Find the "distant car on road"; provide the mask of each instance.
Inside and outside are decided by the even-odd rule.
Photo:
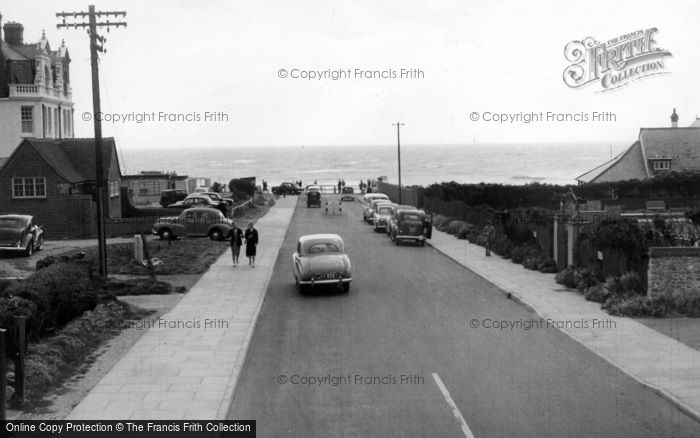
[[[188,195],[186,190],[180,189],[172,189],[166,190],[161,191],[160,206],[166,207],[177,202],[185,199]]]
[[[423,210],[398,209],[395,215],[395,223],[392,225],[390,237],[398,246],[402,241],[409,241],[424,246],[426,239],[430,239],[432,232],[432,225]]]
[[[355,198],[354,193],[354,189],[351,187],[346,186],[342,188],[341,202],[342,201],[354,201]]]
[[[345,250],[343,239],[338,234],[313,234],[302,236],[298,239],[297,248],[293,256],[293,275],[301,293],[305,292],[307,288],[324,285],[338,285],[345,293],[349,291],[352,278],[350,260]]]
[[[278,186],[275,186],[271,188],[272,193],[276,195],[286,195],[284,194],[299,195],[302,190],[298,185],[291,182],[284,182]]]
[[[228,210],[226,202],[220,202],[216,201],[209,196],[202,194],[193,194],[188,196],[182,201],[177,202],[168,206],[168,208],[179,209],[184,209],[196,207],[207,207],[216,209],[222,212],[222,214],[226,215]]]
[[[228,219],[218,210],[206,207],[197,207],[184,210],[179,216],[167,217],[162,217],[156,220],[152,228],[152,234],[159,236],[161,240],[166,240],[189,236],[208,236],[213,240],[222,240],[229,235],[232,227],[232,220]]]
[[[310,208],[312,206],[316,206],[320,208],[321,208],[321,192],[319,191],[312,191],[307,193],[307,208]]]
[[[35,225],[34,216],[21,214],[6,214],[0,216],[0,250],[7,251],[20,251],[26,256],[31,256],[34,251],[41,250],[44,242],[44,227]]]

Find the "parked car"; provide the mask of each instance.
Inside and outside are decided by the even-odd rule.
[[[297,249],[293,256],[293,275],[301,293],[304,293],[307,289],[322,285],[336,285],[342,288],[344,292],[348,292],[352,280],[350,260],[345,250],[343,239],[338,234],[314,234],[302,236],[298,240]]]
[[[342,201],[354,201],[355,198],[354,193],[354,189],[351,187],[346,186],[342,188],[341,202]]]
[[[186,190],[180,189],[172,189],[166,190],[161,191],[160,206],[166,207],[177,202],[185,199],[188,195]]]
[[[372,224],[373,216],[376,209],[378,205],[383,204],[390,204],[391,200],[380,198],[374,199],[363,209],[364,220],[370,224]]]
[[[223,197],[219,193],[215,192],[202,192],[198,194],[209,196],[209,197],[216,202],[223,202],[227,204],[229,206],[233,206],[234,202],[235,201],[231,198],[227,198]]]
[[[396,223],[397,223],[398,219],[397,214],[399,210],[417,210],[416,206],[400,204],[392,208],[388,220],[386,230],[388,236],[391,237],[393,228]]]
[[[310,208],[312,206],[316,206],[320,208],[321,208],[321,192],[319,191],[312,191],[307,193],[307,208]]]
[[[392,227],[390,236],[397,246],[403,241],[409,241],[424,246],[425,240],[431,238],[432,230],[432,224],[426,214],[421,210],[399,209],[396,213],[396,221]]]
[[[388,226],[389,220],[395,207],[399,205],[392,203],[381,203],[375,208],[373,215],[372,222],[375,232],[386,231]]]
[[[170,208],[185,209],[195,207],[207,207],[216,209],[222,212],[222,214],[226,215],[228,211],[226,202],[217,202],[207,195],[199,194],[191,194],[184,199],[168,206]]]
[[[363,203],[368,203],[372,201],[370,200],[377,199],[382,199],[389,200],[389,198],[386,194],[378,193],[369,193],[365,195],[364,195],[362,199]]]
[[[34,251],[42,250],[45,234],[45,230],[43,226],[36,225],[33,216],[20,214],[6,214],[0,216],[0,250],[7,251],[20,251],[26,256],[31,256]]]
[[[227,218],[218,210],[206,207],[196,207],[184,210],[179,216],[167,217],[162,217],[156,220],[152,228],[152,234],[159,236],[161,240],[175,239],[179,237],[194,236],[208,236],[213,240],[223,240],[229,235],[232,227],[233,221]]]
[[[276,195],[284,195],[286,194],[297,195],[301,194],[301,189],[298,185],[291,182],[284,182],[278,186],[275,186],[271,188],[272,193]]]

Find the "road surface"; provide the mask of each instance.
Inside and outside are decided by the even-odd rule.
[[[483,328],[498,320],[526,324],[537,316],[501,295],[493,286],[430,247],[396,246],[384,235],[377,234],[361,220],[361,204],[345,202],[343,216],[328,217],[318,209],[308,209],[300,200],[280,253],[229,414],[232,419],[256,419],[259,437],[470,437],[533,437],[594,436],[621,437],[700,436],[700,424],[666,401],[575,342],[555,328],[507,329]],[[349,295],[330,290],[302,297],[293,284],[291,258],[298,235],[320,232],[338,233],[344,238],[353,266],[353,281]]]

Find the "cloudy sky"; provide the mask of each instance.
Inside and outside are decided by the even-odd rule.
[[[700,65],[699,3],[688,0],[670,2],[606,1],[373,1],[171,1],[95,1],[98,10],[126,10],[128,26],[107,33],[107,53],[101,58],[102,112],[120,114],[166,113],[199,116],[200,121],[184,122],[104,123],[104,135],[115,135],[121,148],[150,147],[391,144],[395,141],[394,121],[403,121],[402,140],[410,144],[443,143],[490,143],[591,141],[632,142],[640,127],[668,126],[671,109],[677,107],[681,125],[689,125],[700,112],[700,87],[696,86]],[[600,93],[600,84],[574,89],[565,86],[561,74],[570,63],[564,58],[564,47],[571,41],[590,37],[603,41],[656,26],[655,45],[673,53],[664,59],[666,74],[649,77],[612,92]],[[44,28],[53,48],[65,39],[72,58],[71,70],[77,134],[92,137],[92,123],[81,120],[82,113],[92,111],[88,38],[84,31],[57,29],[55,12],[87,10],[87,1],[4,2],[2,22],[17,21],[25,26],[25,41],[38,41]],[[566,114],[613,113],[614,122],[571,122],[499,123],[483,120],[485,113],[549,113]],[[390,78],[292,79],[304,71],[348,71],[381,71]],[[225,114],[226,121],[203,121],[206,112]],[[419,69],[418,78],[399,78],[401,69]],[[475,111],[480,118],[475,123],[470,116]]]

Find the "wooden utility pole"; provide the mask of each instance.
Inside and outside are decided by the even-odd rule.
[[[397,126],[397,134],[398,156],[398,178],[399,194],[398,203],[402,205],[402,194],[401,171],[401,161],[400,138],[400,126],[404,126],[404,123],[397,122],[391,125]]]
[[[98,22],[98,18],[113,16],[118,17],[126,17],[126,12],[122,11],[105,12],[101,11],[95,11],[94,5],[89,5],[89,12],[64,12],[56,13],[57,18],[62,18],[62,23],[57,24],[57,28],[88,28],[90,39],[91,69],[92,77],[93,114],[95,145],[95,192],[97,207],[97,220],[99,263],[99,275],[104,278],[107,274],[106,232],[105,227],[105,201],[107,197],[104,178],[101,121],[101,113],[98,62],[98,52],[105,53],[104,44],[107,39],[97,34],[97,27],[106,28],[108,32],[112,26],[118,28],[122,26],[126,27],[127,23],[119,21],[115,22],[106,21]],[[87,16],[88,22],[81,22],[67,23],[66,19],[71,18],[75,19],[79,17],[84,20]]]

